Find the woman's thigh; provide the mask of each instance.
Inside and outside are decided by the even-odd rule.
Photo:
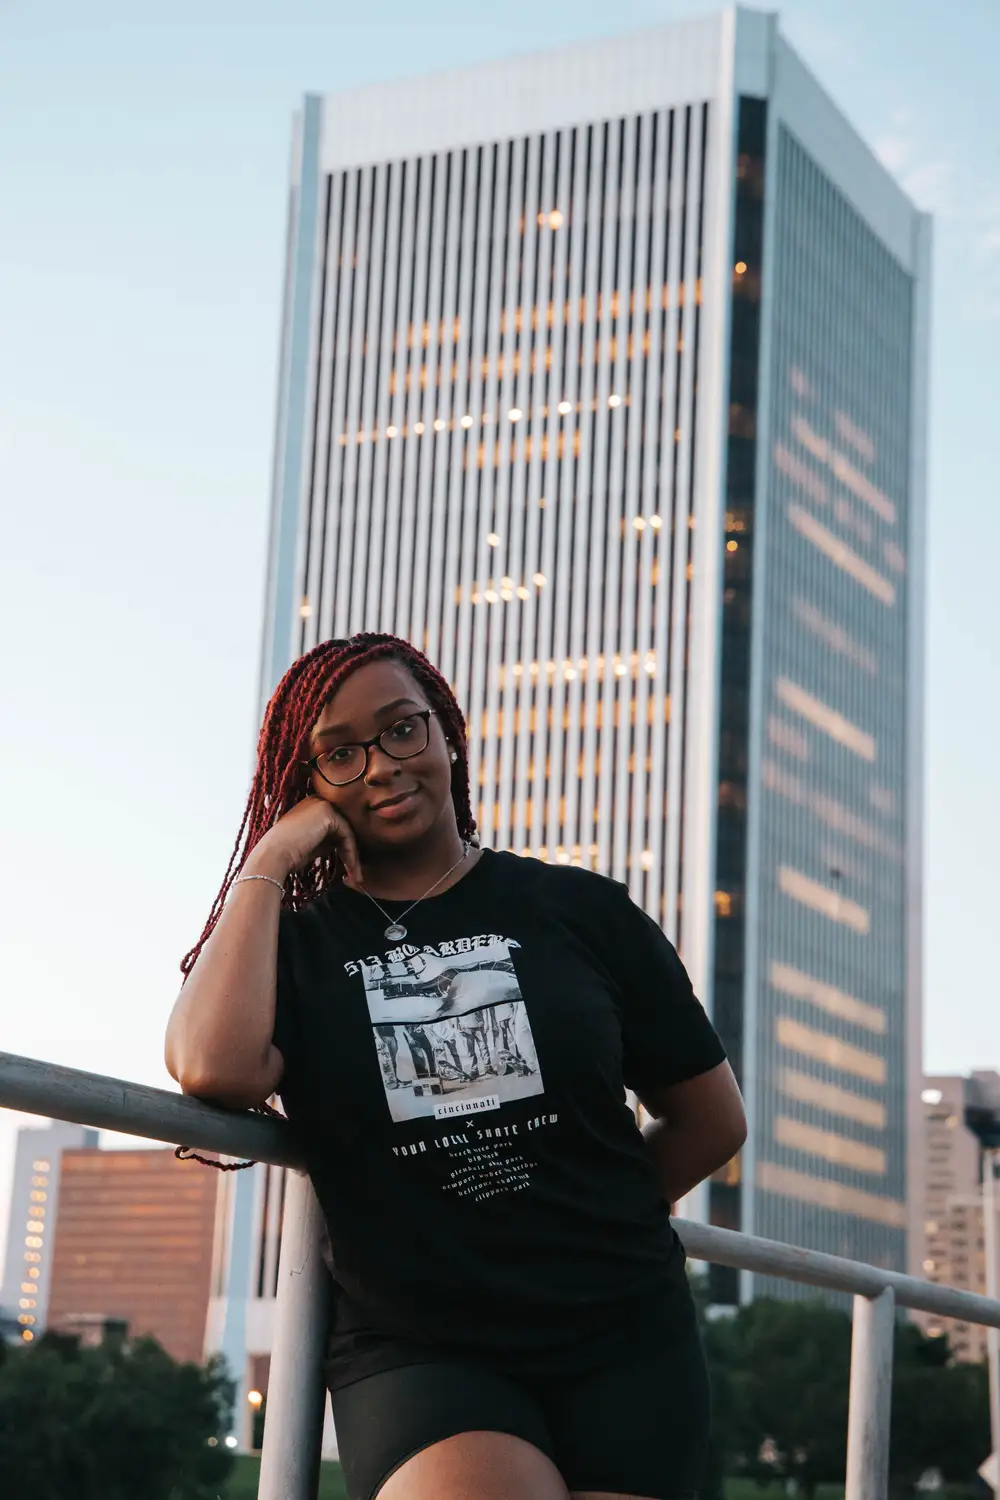
[[[430,1363],[405,1367],[368,1377],[334,1393],[333,1408],[340,1454],[349,1500],[450,1500],[567,1500],[567,1491],[554,1464],[551,1440],[536,1400],[515,1381],[471,1363]]]
[[[534,1445],[504,1432],[468,1431],[431,1444],[403,1463],[377,1491],[378,1500],[569,1500],[567,1489],[552,1461]]]
[[[682,1500],[695,1494],[702,1482],[710,1436],[710,1391],[700,1336],[693,1324],[687,1332],[655,1353],[550,1388],[539,1397],[542,1413],[552,1441],[553,1458],[575,1500]]]

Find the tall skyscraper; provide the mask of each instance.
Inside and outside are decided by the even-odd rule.
[[[919,1159],[906,1146],[920,1122],[920,852],[924,463],[930,229],[782,38],[775,17],[736,11],[543,55],[305,101],[295,140],[262,691],[265,697],[291,659],[322,638],[374,627],[410,636],[442,666],[467,711],[483,842],[604,871],[622,880],[677,944],[724,1039],[747,1098],[751,1135],[741,1159],[685,1206],[716,1223],[901,1268],[907,1264],[906,1196],[919,1193]],[[716,1274],[719,1301],[775,1289],[764,1279]]]
[[[18,1131],[9,1212],[4,1274],[0,1296],[0,1308],[16,1322],[22,1340],[30,1343],[46,1326],[51,1277],[54,1230],[59,1198],[63,1151],[73,1148],[97,1148],[99,1132],[81,1126],[53,1121],[42,1127],[25,1127]]]
[[[180,1162],[169,1149],[139,1149],[100,1151],[64,1151],[48,1310],[49,1327],[77,1331],[91,1321],[122,1320],[132,1337],[154,1336],[175,1359],[200,1363],[204,1354],[211,1271],[219,1205],[219,1174],[191,1162]]]

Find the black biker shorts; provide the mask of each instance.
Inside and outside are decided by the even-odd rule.
[[[493,1431],[514,1435],[536,1446],[554,1462],[570,1491],[602,1491],[657,1500],[685,1500],[698,1490],[707,1458],[710,1422],[708,1377],[699,1332],[693,1326],[665,1347],[589,1374],[556,1380],[516,1380],[479,1362],[417,1363],[366,1377],[333,1392],[333,1412],[349,1500],[374,1500],[385,1481],[413,1455],[441,1440],[467,1431]]]

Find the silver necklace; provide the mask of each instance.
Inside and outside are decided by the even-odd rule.
[[[416,900],[395,919],[391,918],[380,904],[363,886],[359,888],[377,908],[388,923],[384,933],[385,938],[394,942],[403,940],[407,935],[407,929],[403,923],[403,919],[440,886],[466,859],[472,846],[463,840],[462,853],[458,860]]]

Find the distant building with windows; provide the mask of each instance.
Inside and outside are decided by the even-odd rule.
[[[171,1150],[152,1148],[101,1151],[64,1150],[47,1319],[49,1328],[81,1334],[85,1338],[111,1323],[125,1326],[130,1337],[152,1336],[177,1360],[201,1363],[204,1354],[213,1255],[219,1224],[219,1173],[192,1161],[180,1162]]]
[[[377,627],[411,637],[445,670],[468,714],[478,818],[484,841],[621,878],[677,944],[726,1044],[747,1098],[751,1135],[740,1161],[688,1201],[687,1211],[716,1223],[900,1268],[908,1264],[906,1199],[919,1191],[919,1159],[906,1144],[920,1124],[920,933],[923,538],[930,228],[784,40],[774,15],[734,11],[554,52],[305,101],[295,137],[262,689],[265,698],[290,661],[320,639]],[[245,1349],[262,1302],[258,1241],[269,1177],[237,1185],[224,1321]],[[712,1284],[721,1303],[776,1289],[765,1279],[718,1270]]]
[[[4,1273],[0,1296],[0,1313],[3,1317],[5,1336],[13,1334],[23,1342],[30,1342],[45,1329],[51,1279],[54,1234],[64,1150],[98,1147],[98,1132],[81,1126],[53,1121],[44,1126],[23,1127],[17,1133],[9,1212]]]
[[[983,1153],[978,1139],[964,1124],[965,1107],[985,1105],[1000,1109],[1000,1074],[984,1071],[965,1076],[939,1075],[925,1077],[922,1095],[924,1170],[924,1199],[915,1206],[923,1221],[920,1227],[926,1249],[921,1272],[931,1281],[982,1294],[986,1292],[986,1256],[983,1209]],[[982,1326],[921,1315],[919,1320],[929,1333],[946,1333],[956,1358],[977,1362],[986,1358],[986,1330]]]

